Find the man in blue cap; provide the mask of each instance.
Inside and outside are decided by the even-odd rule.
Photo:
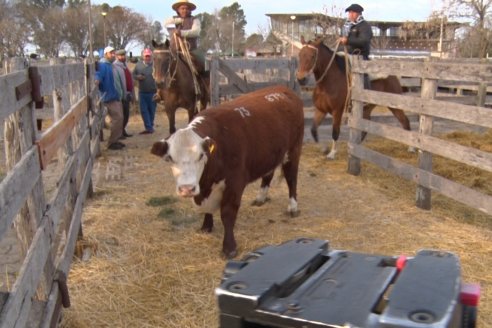
[[[362,15],[363,7],[358,4],[352,4],[344,11],[348,13],[347,23],[345,23],[343,36],[339,40],[341,44],[347,46],[349,53],[355,55],[361,55],[364,60],[369,60],[370,49],[370,45],[372,37],[373,36],[371,27],[367,22]]]

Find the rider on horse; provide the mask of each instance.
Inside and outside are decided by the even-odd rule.
[[[169,18],[165,20],[164,25],[167,28],[171,35],[171,45],[172,49],[183,51],[190,51],[193,63],[198,74],[203,75],[205,71],[205,55],[198,47],[198,40],[201,29],[201,24],[198,18],[191,15],[191,12],[196,9],[196,5],[187,0],[182,0],[172,4],[172,9],[176,11],[177,15]]]
[[[362,56],[365,61],[369,59],[371,40],[373,35],[371,27],[362,15],[363,7],[357,4],[353,4],[344,11],[348,13],[348,18],[345,27],[346,32],[344,34],[340,39],[340,43],[347,46],[349,54],[357,54]]]
[[[352,55],[357,55],[361,56],[363,60],[369,60],[371,41],[373,35],[371,25],[362,17],[363,7],[358,4],[352,4],[344,11],[348,13],[348,18],[344,26],[344,35],[339,40],[340,44],[347,47],[347,52]],[[370,89],[370,83],[368,75],[364,73],[364,88]]]

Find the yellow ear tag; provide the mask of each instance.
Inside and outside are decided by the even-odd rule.
[[[211,144],[209,148],[210,155],[211,154],[212,154],[215,148],[215,145],[213,144]]]

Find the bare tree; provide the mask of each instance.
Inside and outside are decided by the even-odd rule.
[[[450,17],[466,19],[472,22],[473,30],[468,31],[467,37],[477,39],[477,41],[472,43],[477,45],[477,53],[479,58],[483,58],[487,55],[491,42],[491,34],[490,15],[492,12],[492,0],[444,0],[446,11]]]
[[[70,6],[66,9],[65,9],[63,17],[65,41],[76,56],[86,55],[89,49],[89,42],[88,9],[86,5]]]
[[[23,56],[24,54],[24,49],[28,43],[29,35],[29,28],[24,24],[23,19],[19,13],[16,5],[9,1],[5,0],[0,0],[0,60],[10,57]]]
[[[36,45],[40,53],[48,57],[58,57],[60,49],[65,39],[63,27],[63,8],[59,6],[48,7],[48,1],[26,1],[18,5],[21,12],[22,17],[25,21],[32,34],[32,38],[31,42]]]
[[[109,9],[106,19],[106,31],[108,39],[108,43],[112,45],[115,48],[125,48],[133,43],[148,45],[151,43],[151,38],[152,22],[148,20],[141,14],[135,12],[129,8],[121,6],[116,6]]]

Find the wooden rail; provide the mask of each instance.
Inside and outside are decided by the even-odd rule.
[[[356,175],[360,173],[360,160],[366,160],[382,168],[417,184],[417,206],[426,209],[431,208],[431,190],[436,191],[446,196],[492,215],[492,197],[435,174],[432,170],[432,156],[437,155],[492,173],[492,154],[478,149],[462,146],[455,143],[432,136],[433,118],[442,118],[481,127],[492,128],[492,110],[484,107],[460,104],[436,99],[438,80],[457,81],[483,85],[492,80],[492,65],[487,63],[455,63],[434,61],[408,62],[397,60],[375,60],[373,61],[355,61],[352,66],[353,86],[352,96],[353,111],[349,119],[350,134],[349,147],[349,173]],[[382,93],[363,89],[363,73],[392,74],[422,79],[421,92],[420,97]],[[362,119],[362,108],[364,103],[395,107],[420,116],[419,131],[408,131]],[[418,167],[407,164],[363,146],[360,141],[362,131],[418,148]]]
[[[299,92],[299,86],[294,75],[297,67],[297,62],[295,58],[254,58],[256,59],[240,58],[221,59],[218,57],[213,57],[208,64],[210,68],[211,102],[212,106],[218,105],[221,99],[236,96],[240,94],[250,92],[274,84],[281,84],[286,85]]]
[[[19,236],[21,259],[18,272],[8,286],[0,291],[0,327],[54,327],[58,322],[62,306],[70,306],[69,289],[66,281],[73,258],[76,242],[81,233],[81,214],[86,197],[92,190],[91,180],[93,164],[100,147],[99,135],[103,124],[104,112],[102,107],[96,105],[99,98],[97,90],[94,86],[94,64],[87,62],[73,64],[24,67],[22,63],[15,68],[5,69],[9,74],[0,76],[0,123],[4,124],[3,150],[6,158],[0,164],[0,246],[5,247],[8,237],[13,234]],[[45,105],[54,109],[48,130],[39,131],[34,123],[36,119],[36,107],[40,107],[47,98],[53,102]],[[14,224],[16,231],[11,228]]]

